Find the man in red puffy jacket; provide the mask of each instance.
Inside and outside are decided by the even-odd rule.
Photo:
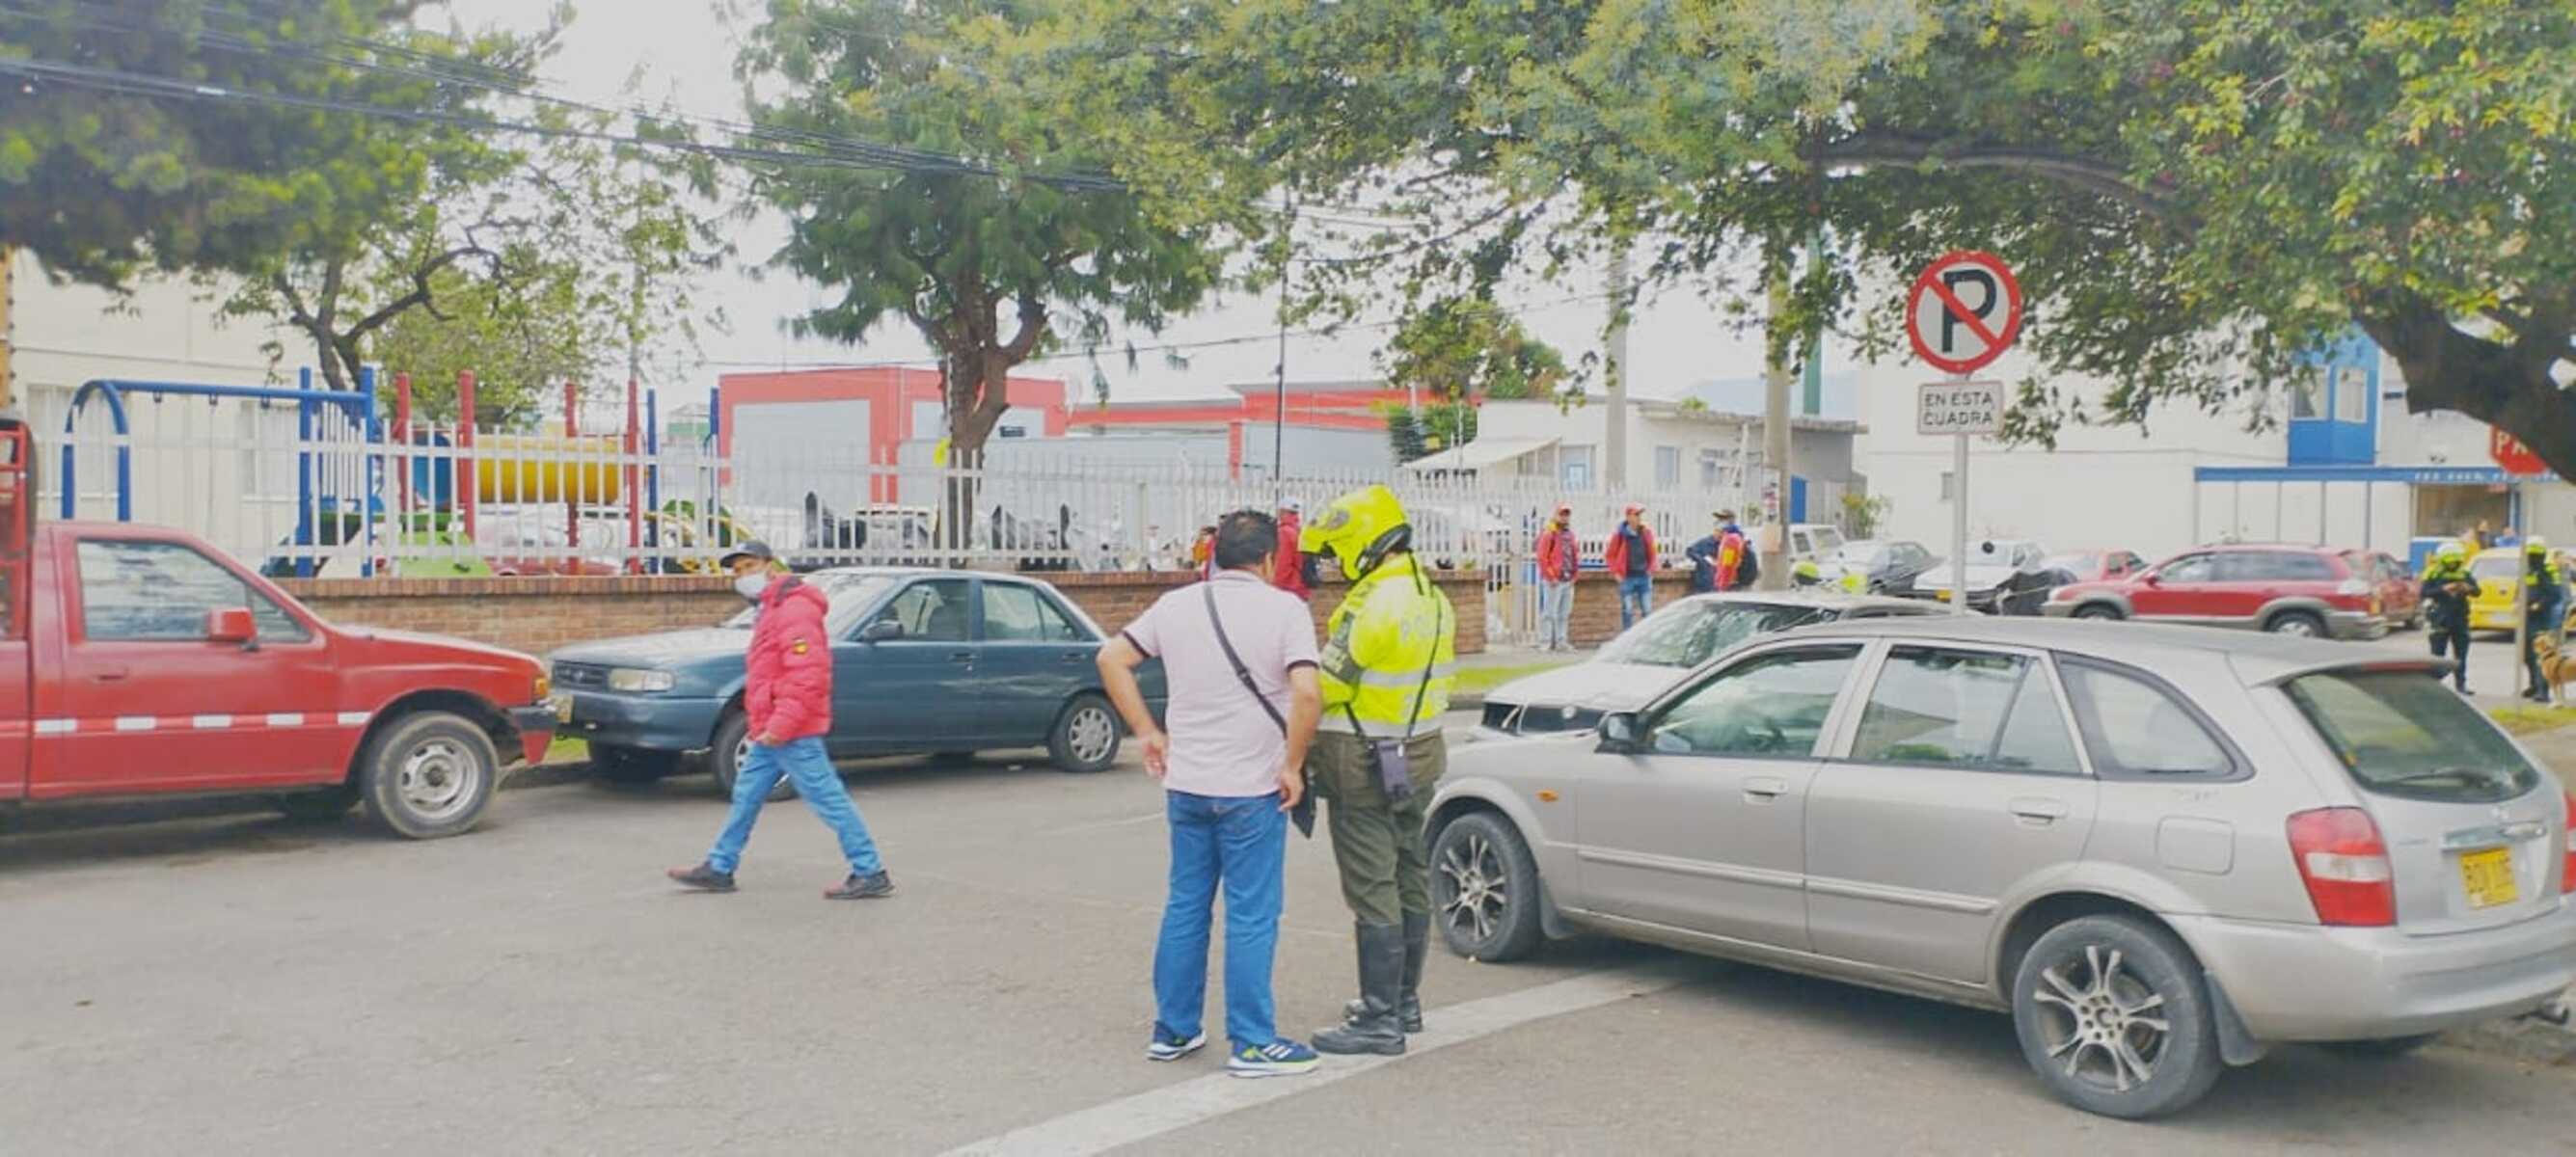
[[[827,754],[823,737],[830,731],[832,664],[826,618],[829,606],[825,593],[782,568],[766,544],[746,541],[721,563],[735,575],[736,590],[759,607],[748,650],[744,706],[748,717],[750,749],[738,768],[729,818],[704,863],[667,872],[671,879],[690,888],[730,893],[735,887],[733,872],[768,796],[782,777],[792,778],[798,793],[819,818],[835,831],[851,870],[842,884],[823,893],[828,899],[871,899],[891,895],[894,889],[868,831]]]

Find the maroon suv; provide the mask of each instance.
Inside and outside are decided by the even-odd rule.
[[[2056,589],[2043,611],[2053,617],[2144,620],[2261,630],[2284,634],[2342,639],[2379,636],[2388,630],[2376,568],[2367,556],[2346,550],[2298,545],[2234,544],[2199,548],[2122,579],[2072,584]]]

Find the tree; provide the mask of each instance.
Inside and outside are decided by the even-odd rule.
[[[835,299],[794,322],[796,332],[856,344],[890,318],[912,326],[939,353],[951,460],[972,464],[1007,406],[1010,370],[1059,342],[1103,342],[1113,321],[1154,331],[1218,283],[1227,253],[1211,226],[1153,212],[1139,193],[1102,179],[1113,138],[1048,67],[1054,48],[1050,0],[768,0],[765,19],[749,31],[738,69],[749,87],[754,121],[765,129],[881,143],[871,166],[804,166],[759,172],[755,196],[789,215],[790,236],[773,263],[831,289]]]
[[[1389,389],[1446,400],[1558,398],[1578,386],[1562,355],[1550,345],[1529,335],[1521,323],[1487,299],[1450,298],[1437,301],[1406,319],[1377,355]]]
[[[244,268],[306,236],[352,189],[402,165],[369,149],[372,133],[364,119],[266,102],[265,97],[410,105],[419,93],[410,85],[314,57],[323,50],[403,32],[420,0],[349,0],[284,9],[267,0],[163,0],[157,3],[81,4],[54,2],[0,12],[0,77],[11,91],[0,107],[0,243],[30,250],[57,276],[118,288],[142,266],[169,271]],[[174,81],[177,91],[148,91]]]
[[[1580,235],[1650,239],[1652,277],[1700,279],[1741,315],[1765,315],[1775,352],[1793,359],[1815,325],[1852,322],[1872,353],[1893,349],[1894,296],[1929,257],[1954,246],[1991,247],[2015,263],[2033,302],[2027,341],[2046,371],[2023,386],[2010,432],[2043,443],[2068,419],[2144,423],[2158,404],[2264,405],[2320,344],[2359,326],[2400,363],[2411,409],[2460,411],[2514,433],[2565,475],[2576,476],[2576,402],[2561,385],[2576,357],[2576,72],[2564,66],[2576,10],[2552,0],[2427,5],[2372,0],[2007,0],[1972,5],[1900,0],[1831,5],[1739,0],[1522,5],[1510,0],[1345,0],[1315,28],[1297,23],[1295,0],[1245,0],[1216,14],[1175,0],[1139,8],[1097,46],[1107,79],[1142,71],[1192,115],[1152,123],[1201,132],[1194,146],[1246,157],[1220,130],[1257,121],[1260,147],[1301,158],[1305,186],[1393,198],[1433,222],[1381,248],[1418,272],[1474,282],[1500,266],[1546,272],[1563,264]],[[1730,268],[1786,276],[1792,248],[1821,229],[1837,239],[1838,257],[1810,261],[1780,311],[1762,310]],[[2112,384],[2098,404],[2050,384],[2071,370]],[[1322,71],[1300,85],[1280,82],[1269,62]],[[1115,45],[1171,45],[1134,65]],[[1297,95],[1320,85],[1333,97],[1301,105]]]

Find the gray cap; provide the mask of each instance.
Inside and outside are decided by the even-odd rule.
[[[768,544],[755,540],[746,540],[738,543],[719,559],[719,566],[730,568],[738,558],[748,557],[764,562],[774,562],[776,556]]]

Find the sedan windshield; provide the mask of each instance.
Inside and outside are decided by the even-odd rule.
[[[2363,789],[2382,795],[2450,803],[2490,803],[2518,798],[2538,786],[2540,775],[2510,742],[2478,710],[2442,684],[2418,671],[2344,671],[2303,677],[2290,682],[2285,689]]]
[[[889,576],[845,573],[822,573],[802,577],[823,590],[829,601],[827,626],[833,638],[845,638],[856,628],[859,617],[896,581]],[[757,608],[747,607],[722,623],[727,628],[748,629],[754,624]]]
[[[1755,636],[1830,619],[1833,612],[1810,606],[1700,600],[1678,603],[1658,611],[1603,648],[1598,655],[1602,661],[1668,667],[1694,667],[1738,643]]]
[[[1847,566],[1874,568],[1885,562],[1891,552],[1884,543],[1864,540],[1845,543],[1830,555],[1830,561]]]

